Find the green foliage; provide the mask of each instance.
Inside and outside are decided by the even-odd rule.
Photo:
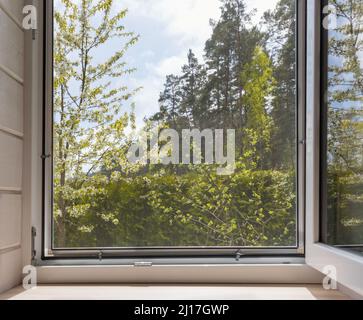
[[[363,240],[363,216],[362,212],[363,198],[363,115],[363,66],[362,62],[363,44],[362,36],[363,16],[363,1],[356,0],[350,1],[335,0],[329,2],[336,11],[338,16],[337,27],[329,32],[328,41],[329,64],[328,68],[329,76],[327,80],[327,93],[328,117],[327,126],[328,130],[327,153],[328,170],[327,175],[327,207],[328,211],[327,220],[327,241],[332,244],[361,244]]]
[[[99,185],[101,181],[109,179],[99,172],[101,164],[109,169],[115,167],[115,162],[119,164],[124,162],[123,148],[117,146],[119,141],[125,140],[125,128],[129,125],[130,116],[125,113],[120,116],[122,104],[134,94],[136,90],[130,91],[124,86],[112,86],[112,79],[118,78],[133,71],[126,67],[126,63],[122,60],[127,49],[135,43],[138,37],[132,33],[126,32],[124,27],[121,23],[126,14],[125,10],[112,16],[111,12],[113,0],[83,0],[77,3],[66,0],[62,0],[62,9],[55,11],[54,81],[54,207],[56,243],[61,247],[69,244],[67,232],[74,218],[81,219],[86,214],[91,204],[82,202],[84,195],[95,197],[105,192]],[[100,63],[96,62],[93,55],[105,48],[111,39],[118,39],[121,45],[119,50],[110,54],[108,59]],[[86,222],[81,231],[88,232],[95,227]],[[100,18],[101,23],[94,23],[95,18]]]
[[[69,243],[84,246],[107,247],[117,245],[122,247],[147,246],[218,246],[291,246],[295,245],[294,188],[294,174],[284,173],[269,170],[257,171],[241,170],[232,177],[219,177],[209,169],[202,172],[193,172],[179,176],[165,175],[150,175],[130,179],[124,178],[117,182],[105,183],[104,193],[96,195],[85,194],[83,200],[88,206],[86,215],[74,216],[72,225],[69,229]]]
[[[126,162],[126,152],[131,141],[126,133],[129,126],[135,129],[135,117],[133,113],[121,112],[121,106],[137,92],[126,87],[112,87],[113,79],[123,80],[124,75],[132,71],[123,60],[125,53],[139,38],[131,32],[127,32],[122,24],[126,10],[111,16],[113,0],[83,0],[78,4],[63,0],[64,9],[56,13],[55,62],[55,99],[54,153],[55,165],[54,186],[55,239],[57,247],[115,247],[173,246],[292,246],[296,244],[295,148],[286,147],[278,155],[278,148],[283,142],[295,140],[295,104],[289,95],[294,96],[293,43],[294,33],[284,33],[290,29],[294,16],[292,1],[281,0],[276,10],[265,17],[269,24],[276,27],[275,35],[263,34],[252,22],[243,0],[222,0],[221,17],[212,23],[213,31],[205,46],[205,64],[201,64],[190,49],[180,75],[168,75],[160,99],[160,111],[148,120],[158,121],[161,126],[176,129],[199,128],[236,129],[236,172],[229,176],[217,176],[215,165],[185,166],[132,165]],[[120,49],[101,63],[94,62],[94,55],[114,38],[120,41]],[[280,47],[271,48],[266,40],[281,34]],[[282,65],[288,61],[289,72],[284,72]],[[94,22],[96,15],[102,23],[96,26]],[[290,11],[286,14],[284,9],[287,5]]]
[[[267,46],[270,50],[270,54],[274,65],[273,74],[277,84],[274,88],[272,99],[272,107],[271,114],[275,124],[272,128],[271,135],[273,143],[271,147],[271,154],[270,159],[274,167],[284,169],[289,169],[296,168],[296,136],[295,132],[296,120],[296,48],[296,19],[294,18],[296,14],[296,2],[289,0],[282,0],[277,3],[276,7],[273,11],[266,12],[264,16],[264,22],[267,32],[265,35]]]

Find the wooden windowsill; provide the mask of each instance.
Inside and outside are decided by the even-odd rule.
[[[342,293],[334,290],[328,291],[323,289],[321,285],[231,285],[125,285],[44,285],[26,291],[20,287],[11,290],[1,295],[0,300],[344,300],[349,298]]]

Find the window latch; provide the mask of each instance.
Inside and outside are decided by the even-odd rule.
[[[236,250],[235,256],[235,260],[238,261],[240,260],[241,256],[245,255],[244,254],[241,250],[240,248],[237,252]]]

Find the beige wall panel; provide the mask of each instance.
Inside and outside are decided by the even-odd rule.
[[[12,246],[19,245],[21,241],[21,222],[22,208],[21,195],[7,194],[0,194],[0,249],[3,248]]]
[[[3,7],[11,16],[15,18],[18,23],[21,23],[23,19],[23,15],[22,12],[24,5],[24,1],[22,0],[0,0],[0,7]]]
[[[3,188],[21,189],[22,185],[22,155],[23,151],[22,147],[22,140],[7,134],[0,131],[0,189]]]
[[[14,73],[20,78],[23,79],[24,75],[24,31],[19,28],[9,17],[4,11],[0,9],[0,37],[1,41],[0,50],[0,67],[4,67],[10,70]]]
[[[21,251],[20,249],[13,251],[4,254],[0,254],[0,293],[5,291],[21,283],[22,272],[21,259]]]
[[[0,70],[0,130],[2,127],[14,130],[20,133],[23,133],[23,87],[17,82],[6,74]]]

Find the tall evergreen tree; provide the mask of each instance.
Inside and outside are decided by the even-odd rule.
[[[251,21],[251,14],[247,12],[245,3],[241,0],[222,0],[221,15],[220,20],[212,22],[213,31],[210,39],[206,42],[205,53],[207,67],[209,78],[209,86],[211,101],[210,107],[213,112],[215,121],[211,125],[222,128],[240,128],[244,123],[244,111],[242,103],[243,85],[240,76],[244,65],[251,61],[255,48],[261,41],[261,35],[256,27],[252,27],[249,25]]]
[[[207,111],[206,105],[201,104],[201,91],[205,84],[205,80],[206,74],[203,66],[199,64],[198,60],[192,50],[189,50],[188,57],[188,63],[182,67],[182,74],[180,78],[182,83],[182,99],[180,107],[180,112],[186,119],[186,125],[189,125],[189,127],[193,127],[202,128],[204,124],[206,119],[204,117]]]
[[[272,135],[273,139],[272,152],[271,156],[274,167],[285,169],[293,169],[296,165],[296,117],[297,113],[296,96],[296,12],[295,0],[280,0],[274,10],[265,13],[264,17],[266,29],[266,40],[274,65],[274,76],[277,84],[273,93],[272,108],[272,115],[275,124]]]
[[[180,112],[180,105],[182,100],[181,89],[181,84],[180,77],[175,75],[169,75],[166,77],[166,81],[164,85],[164,91],[160,93],[159,104],[160,108],[160,112],[151,117],[151,121],[163,121],[168,124],[173,128],[177,128],[179,120]]]

